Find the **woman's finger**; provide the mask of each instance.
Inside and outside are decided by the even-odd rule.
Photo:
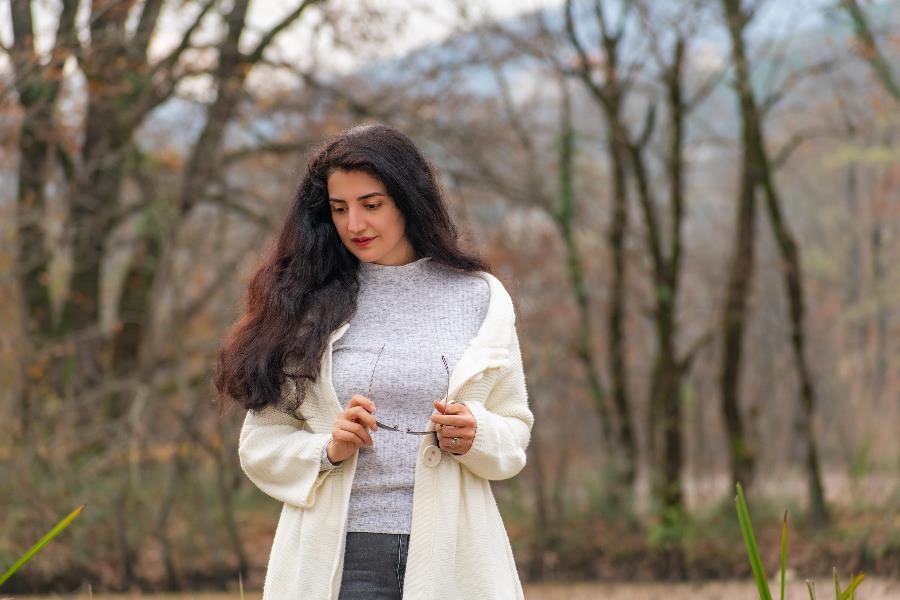
[[[361,407],[370,413],[375,412],[375,403],[370,399],[358,394],[357,394],[352,397],[348,406],[348,409],[357,406]]]
[[[360,441],[360,445],[371,446],[372,441],[368,431],[363,425],[355,421],[343,419],[338,424],[338,429],[354,434]]]
[[[473,440],[476,432],[472,429],[462,429],[446,428],[446,427],[440,432],[439,437],[444,440],[451,440],[454,438],[458,438],[468,440]]]
[[[452,454],[462,455],[468,452],[471,448],[473,443],[473,439],[461,436],[442,436],[439,441],[439,444],[442,449]],[[454,440],[458,440],[456,444],[454,444]]]
[[[372,446],[372,439],[369,430],[363,425],[354,421],[345,421],[347,429],[359,437],[365,446]]]
[[[347,420],[356,421],[363,424],[364,426],[373,431],[377,430],[376,418],[367,410],[362,406],[354,406],[345,411],[345,417]]]
[[[442,411],[446,414],[472,414],[468,407],[464,404],[457,402],[452,402],[447,405],[445,411]]]
[[[439,425],[459,427],[469,427],[474,426],[475,422],[474,418],[469,415],[451,415],[449,414],[445,415],[435,414],[431,416],[431,421]]]

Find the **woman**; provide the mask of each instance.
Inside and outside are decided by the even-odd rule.
[[[269,561],[264,590],[264,599],[404,598],[507,599],[523,597],[510,546],[488,481],[513,477],[524,467],[532,423],[510,297],[479,257],[461,249],[433,170],[409,138],[394,129],[377,123],[344,131],[313,154],[277,241],[250,283],[247,309],[223,345],[216,382],[219,391],[249,409],[240,435],[239,456],[246,475],[264,492],[284,503]]]

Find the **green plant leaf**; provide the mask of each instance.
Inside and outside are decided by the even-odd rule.
[[[786,553],[787,543],[787,535],[788,513],[785,509],[783,520],[781,542],[780,573],[780,600],[784,600],[785,594]]]
[[[841,600],[841,593],[839,577],[837,571],[836,567],[833,567],[833,576],[835,592],[835,600]]]
[[[48,543],[57,536],[71,524],[81,513],[86,505],[81,505],[74,510],[59,522],[46,534],[17,560],[0,578],[0,586],[4,583],[17,571],[44,547]]]
[[[741,485],[737,482],[736,487],[737,492],[736,503],[737,512],[742,535],[744,540],[749,560],[759,592],[760,600],[772,600],[771,594],[762,562],[757,542],[752,527],[748,510]]]
[[[806,580],[806,582],[808,590],[810,597],[811,600],[816,600],[816,598],[814,582],[810,581],[811,580]]]
[[[855,590],[860,584],[863,580],[865,576],[865,573],[860,573],[853,577],[848,585],[847,589],[844,590],[839,600],[855,600]]]

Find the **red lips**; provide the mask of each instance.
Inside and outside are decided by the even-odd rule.
[[[359,246],[364,247],[368,245],[374,238],[367,238],[362,237],[358,238],[352,238],[352,241]]]

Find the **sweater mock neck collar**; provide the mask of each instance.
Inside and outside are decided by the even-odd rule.
[[[375,263],[365,262],[360,262],[359,271],[360,276],[367,280],[378,280],[399,278],[400,279],[406,279],[420,275],[427,269],[431,259],[430,257],[423,257],[402,265],[383,265]]]

